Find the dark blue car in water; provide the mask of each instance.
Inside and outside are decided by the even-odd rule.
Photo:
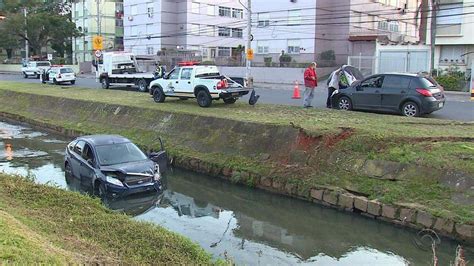
[[[162,172],[166,169],[168,160],[165,151],[161,147],[161,151],[147,155],[128,139],[117,135],[93,135],[80,137],[69,143],[66,149],[65,162],[65,168],[66,178],[78,178],[82,185],[90,187],[95,194],[101,197],[111,197],[115,198],[143,192],[159,191],[162,189],[161,178]]]

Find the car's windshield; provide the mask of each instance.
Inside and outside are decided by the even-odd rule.
[[[36,65],[39,66],[50,66],[50,63],[48,62],[37,62]]]
[[[62,68],[60,71],[60,73],[73,73],[73,70],[70,68]]]
[[[141,161],[147,159],[147,157],[137,146],[132,143],[119,143],[121,144],[116,144],[102,145],[96,146],[97,155],[100,163],[103,166],[119,164],[131,162]]]

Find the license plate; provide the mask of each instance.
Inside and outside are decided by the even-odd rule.
[[[444,102],[440,102],[442,103],[439,103],[439,108],[442,108],[444,106]]]

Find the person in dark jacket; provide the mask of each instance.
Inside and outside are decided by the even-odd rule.
[[[303,104],[304,108],[309,108],[313,106],[311,105],[314,95],[314,91],[317,86],[317,78],[316,69],[317,65],[315,61],[309,65],[309,67],[305,70],[304,75],[304,82],[305,86],[304,97],[304,102]]]

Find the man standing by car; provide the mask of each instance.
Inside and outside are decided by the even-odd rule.
[[[327,85],[328,85],[328,94],[326,103],[326,107],[328,108],[332,108],[332,101],[331,103],[332,93],[333,95],[334,91],[339,90],[340,75],[341,69],[342,68],[339,68],[331,73],[330,77],[329,77]]]
[[[315,61],[309,65],[309,67],[305,70],[304,75],[305,90],[304,93],[304,108],[308,108],[312,107],[311,105],[313,97],[314,97],[314,91],[317,86],[317,78],[316,69],[317,65]]]

